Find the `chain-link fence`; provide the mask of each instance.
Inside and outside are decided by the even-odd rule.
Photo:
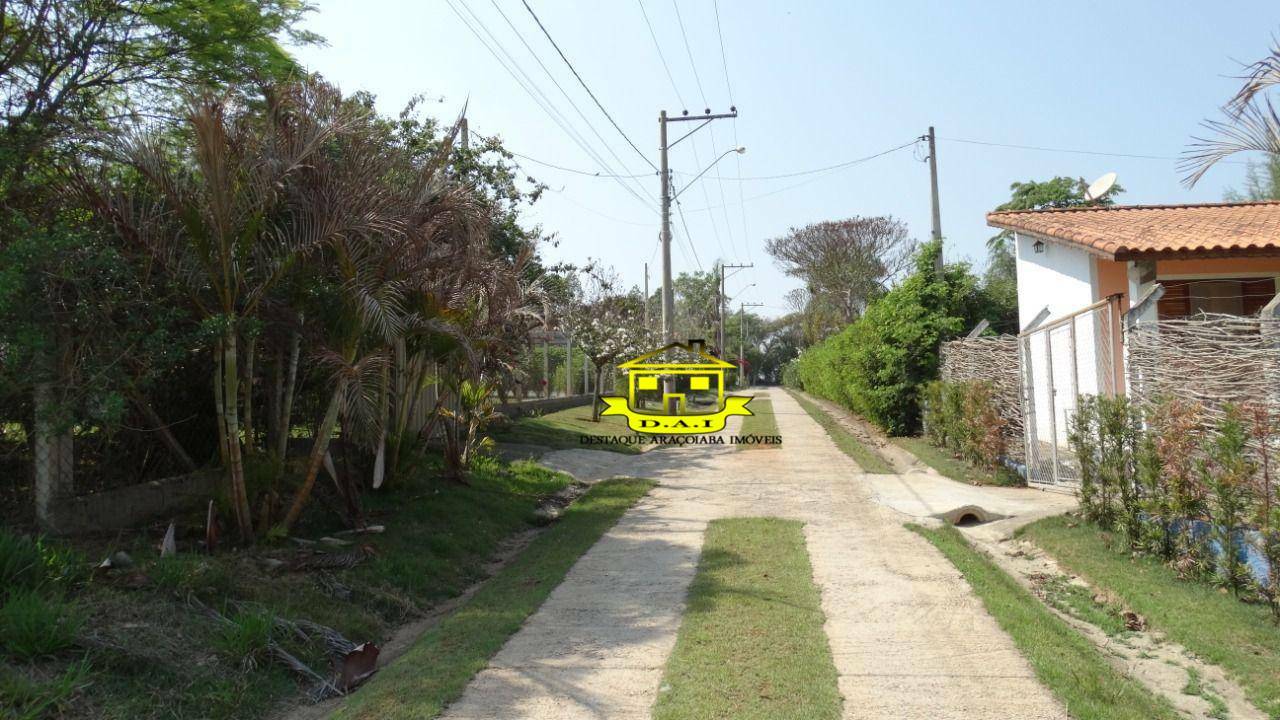
[[[1019,363],[1019,338],[1014,335],[965,338],[944,343],[941,349],[941,378],[949,382],[985,382],[990,385],[998,414],[1003,422],[1002,431],[1007,458],[1023,462],[1025,436]]]
[[[1027,479],[1032,485],[1073,487],[1079,483],[1079,465],[1071,453],[1068,441],[1069,429],[1081,396],[1123,393],[1122,349],[1115,300],[1107,299],[1023,333],[1018,337],[1023,398]]]

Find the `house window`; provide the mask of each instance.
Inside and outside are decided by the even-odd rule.
[[[1239,315],[1254,315],[1276,295],[1277,289],[1275,278],[1226,278],[1222,279],[1159,280],[1166,291],[1158,303],[1158,314],[1160,319],[1171,319],[1193,316],[1201,313]]]
[[[639,390],[657,390],[658,386],[658,378],[655,376],[640,376],[637,380]]]
[[[709,383],[710,379],[705,376],[692,376],[690,379],[690,389],[695,391],[702,390],[709,390],[710,385]]]

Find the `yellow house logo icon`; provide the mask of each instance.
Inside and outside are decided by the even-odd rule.
[[[631,429],[638,432],[661,434],[690,434],[713,433],[724,429],[728,417],[736,415],[748,416],[752,414],[746,406],[752,397],[725,395],[725,371],[734,368],[732,364],[706,352],[701,340],[692,340],[687,343],[672,343],[618,365],[627,375],[627,397],[602,397],[607,406],[602,415],[625,415]],[[680,354],[690,357],[688,362],[675,362],[671,357]]]

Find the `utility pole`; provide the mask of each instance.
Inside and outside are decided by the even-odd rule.
[[[467,117],[460,118],[460,125],[461,145],[464,150],[469,149],[469,125]]]
[[[673,198],[670,185],[669,150],[677,144],[713,120],[738,117],[736,107],[731,107],[729,113],[712,114],[708,107],[702,116],[691,116],[686,109],[680,117],[668,117],[666,110],[660,111],[659,120],[661,195],[661,225],[660,238],[662,249],[663,273],[662,315],[662,340],[665,345],[674,341],[674,291],[672,281],[671,252],[671,203]],[[674,142],[668,143],[668,122],[701,121],[700,125]],[[675,376],[667,376],[664,380],[664,396],[675,393]],[[670,410],[673,414],[677,410],[676,399],[672,397]]]
[[[725,272],[726,268],[738,269],[753,268],[753,264],[722,264],[720,266],[720,300],[718,310],[718,317],[719,323],[717,344],[717,348],[723,358],[725,351],[724,323],[726,312],[726,308],[727,300],[725,282],[726,277]]]
[[[740,303],[739,342],[738,365],[738,378],[739,384],[743,383],[746,360],[744,353],[745,335],[746,320],[745,315],[745,307],[763,307],[762,303]]]
[[[649,305],[650,298],[649,287],[649,265],[647,261],[644,265],[644,319],[645,331],[648,332],[651,330]]]
[[[572,372],[573,362],[572,358],[573,354],[572,331],[570,328],[566,333],[565,348],[566,352],[565,387],[565,393],[567,398],[573,395],[573,376]]]
[[[930,126],[924,139],[928,140],[928,159],[930,171],[931,193],[931,204],[932,240],[941,242],[942,236],[940,216],[937,164],[936,139],[934,127]],[[942,257],[940,252],[938,264],[940,270],[942,263]]]

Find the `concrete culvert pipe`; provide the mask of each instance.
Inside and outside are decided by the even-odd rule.
[[[933,516],[953,526],[966,527],[982,524],[1007,517],[1007,516],[988,511],[978,505],[965,505]]]

